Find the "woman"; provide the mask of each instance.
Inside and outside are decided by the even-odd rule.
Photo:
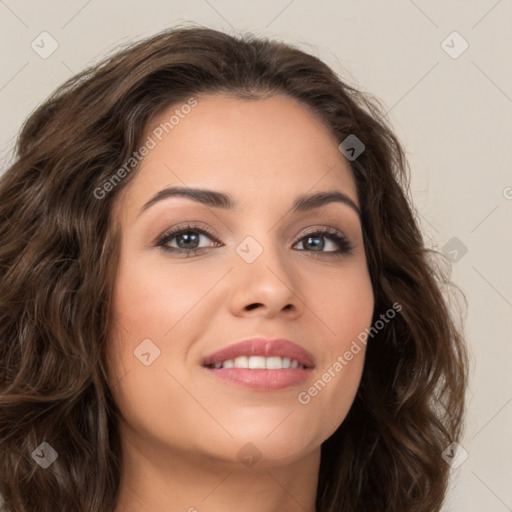
[[[343,82],[322,61],[288,45],[251,36],[235,37],[200,26],[169,29],[131,46],[69,80],[26,121],[18,141],[16,159],[0,180],[0,364],[2,368],[0,390],[0,491],[8,511],[160,511],[356,511],[433,512],[441,509],[447,488],[450,468],[442,453],[463,435],[467,358],[460,325],[452,318],[441,287],[449,281],[432,259],[436,252],[425,247],[408,195],[407,166],[402,148],[374,101]]]

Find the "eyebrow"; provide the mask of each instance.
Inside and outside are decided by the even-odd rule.
[[[226,210],[236,210],[240,203],[229,194],[217,191],[196,188],[182,187],[171,187],[162,190],[157,193],[141,207],[139,215],[156,203],[171,197],[184,197],[213,208],[218,208]],[[358,207],[350,197],[341,191],[335,190],[330,190],[317,193],[303,195],[296,198],[292,206],[292,212],[294,213],[312,210],[334,202],[342,203],[352,208],[361,219],[361,213]]]

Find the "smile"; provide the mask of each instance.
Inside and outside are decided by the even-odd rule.
[[[256,356],[241,356],[208,366],[211,368],[233,368],[256,369],[267,369],[271,370],[288,369],[305,368],[305,366],[300,364],[297,360],[286,357],[274,356],[268,357],[260,356]]]
[[[301,385],[313,374],[315,363],[313,355],[302,347],[286,339],[279,339],[271,340],[260,338],[253,338],[244,340],[226,347],[211,354],[202,360],[202,366],[214,377],[232,385],[263,391],[277,390]]]

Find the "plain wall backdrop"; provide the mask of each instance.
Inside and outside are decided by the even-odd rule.
[[[411,168],[411,191],[428,244],[453,260],[452,279],[466,294],[469,304],[465,329],[473,360],[465,441],[461,444],[469,457],[453,471],[453,479],[445,510],[455,512],[512,511],[512,375],[510,371],[512,318],[512,83],[512,0],[453,1],[399,0],[386,1],[282,0],[247,2],[231,0],[194,0],[185,2],[157,0],[135,1],[62,0],[54,1],[0,0],[0,104],[1,110],[0,141],[1,172],[8,166],[16,136],[25,118],[60,84],[89,64],[96,62],[120,44],[148,36],[161,29],[190,21],[230,33],[250,32],[289,42],[323,59],[345,80],[380,99],[406,149]]]

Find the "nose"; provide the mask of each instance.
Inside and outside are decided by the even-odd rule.
[[[287,256],[284,249],[273,242],[258,244],[255,240],[250,238],[239,245],[235,254],[235,267],[231,273],[232,285],[232,293],[230,299],[230,307],[234,315],[255,314],[263,314],[269,318],[273,317],[285,311],[288,318],[299,315],[303,307],[303,302],[301,298],[301,282],[299,273],[294,269],[290,262],[286,260]]]

